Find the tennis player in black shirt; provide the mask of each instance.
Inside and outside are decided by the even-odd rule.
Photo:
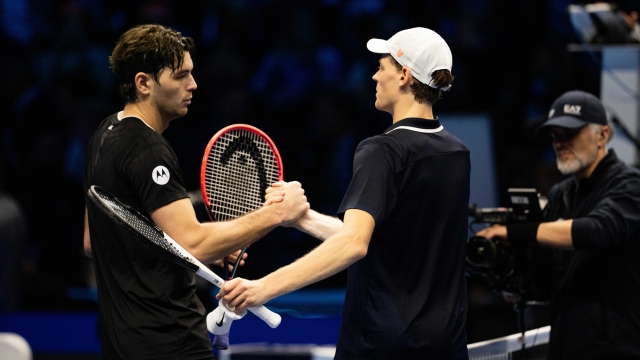
[[[254,306],[332,275],[348,267],[348,282],[342,322],[337,346],[336,359],[467,359],[465,323],[467,311],[467,295],[464,269],[466,250],[470,168],[469,151],[462,142],[447,132],[433,113],[432,106],[452,84],[452,56],[447,43],[436,33],[424,27],[400,31],[388,40],[372,39],[366,45],[371,52],[383,54],[373,79],[376,83],[376,108],[391,114],[393,123],[384,133],[364,140],[357,147],[354,158],[353,177],[338,212],[342,221],[310,210],[294,226],[325,241],[307,255],[259,280],[236,279],[226,283],[218,296],[238,308]],[[267,191],[276,193],[277,185]]]
[[[89,186],[98,185],[149,218],[160,228],[203,263],[211,263],[252,243],[277,226],[294,222],[307,212],[309,206],[299,183],[289,183],[276,194],[273,204],[228,222],[199,223],[184,186],[176,155],[162,134],[172,120],[186,115],[197,86],[192,74],[194,65],[190,55],[194,41],[171,29],[158,25],[142,25],[129,30],[121,36],[110,58],[111,67],[120,82],[120,92],[125,103],[124,109],[104,119],[90,141],[84,180],[85,197]],[[102,359],[212,359],[213,355],[206,326],[205,309],[196,295],[195,274],[158,256],[100,211],[86,196],[86,208],[84,242],[85,250],[93,259],[98,291]]]
[[[534,242],[554,248],[554,266],[560,281],[551,302],[549,359],[640,359],[640,245],[640,171],[623,163],[607,145],[613,134],[603,106],[594,95],[578,90],[566,92],[557,98],[550,109],[549,118],[538,130],[551,135],[559,171],[569,177],[551,188],[549,195],[549,212],[545,222],[498,225],[480,231],[477,235],[489,238],[506,238],[510,243]]]

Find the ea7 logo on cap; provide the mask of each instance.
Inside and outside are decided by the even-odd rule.
[[[577,105],[564,104],[564,113],[568,114],[577,115],[581,115],[581,106]]]
[[[168,182],[170,178],[170,174],[167,168],[163,166],[158,166],[152,170],[152,178],[154,182],[160,185],[164,185]]]

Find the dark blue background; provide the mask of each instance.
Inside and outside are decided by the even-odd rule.
[[[20,202],[29,228],[18,268],[20,304],[4,311],[44,311],[95,310],[95,302],[71,295],[70,289],[92,288],[90,264],[82,252],[84,150],[89,138],[104,117],[123,108],[107,59],[119,35],[136,24],[157,23],[170,26],[195,39],[194,75],[198,84],[188,116],[174,121],[164,134],[178,155],[188,190],[199,189],[199,169],[204,147],[214,133],[228,124],[245,123],[259,127],[275,141],[283,158],[285,179],[302,181],[313,209],[334,215],[350,179],[353,150],[361,139],[379,133],[392,123],[390,116],[374,109],[375,84],[371,79],[377,68],[378,55],[367,52],[365,45],[370,37],[387,38],[400,30],[417,26],[430,28],[441,34],[453,51],[454,86],[435,107],[435,114],[485,113],[492,119],[497,185],[502,203],[507,187],[536,187],[544,194],[559,177],[550,147],[533,138],[532,130],[545,116],[552,101],[566,90],[580,89],[599,94],[599,67],[587,54],[567,52],[566,44],[577,42],[566,12],[568,0],[511,1],[495,0],[405,1],[377,0],[313,0],[305,1],[259,0],[207,1],[185,0],[113,1],[101,0],[49,1],[3,0],[0,45],[0,189]],[[248,265],[240,271],[240,277],[257,278],[301,256],[317,244],[313,238],[289,229],[278,229],[250,248]],[[469,342],[476,341],[516,332],[515,315],[510,306],[471,279],[470,286]],[[344,288],[345,272],[310,287],[315,289]],[[208,303],[206,286],[202,295]]]

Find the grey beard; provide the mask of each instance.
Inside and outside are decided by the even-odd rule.
[[[568,175],[573,174],[580,170],[584,167],[580,160],[576,159],[574,159],[569,161],[561,162],[558,158],[557,160],[557,167],[560,172],[564,175]]]
[[[558,170],[564,175],[569,175],[574,174],[579,171],[589,166],[596,160],[597,156],[597,150],[596,152],[585,154],[584,158],[573,153],[574,159],[567,161],[561,162],[559,158],[556,158],[557,166]]]

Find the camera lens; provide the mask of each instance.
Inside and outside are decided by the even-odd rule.
[[[472,266],[480,268],[490,268],[496,265],[496,260],[498,256],[498,250],[495,243],[486,238],[478,236],[469,237],[467,244],[467,263]]]

